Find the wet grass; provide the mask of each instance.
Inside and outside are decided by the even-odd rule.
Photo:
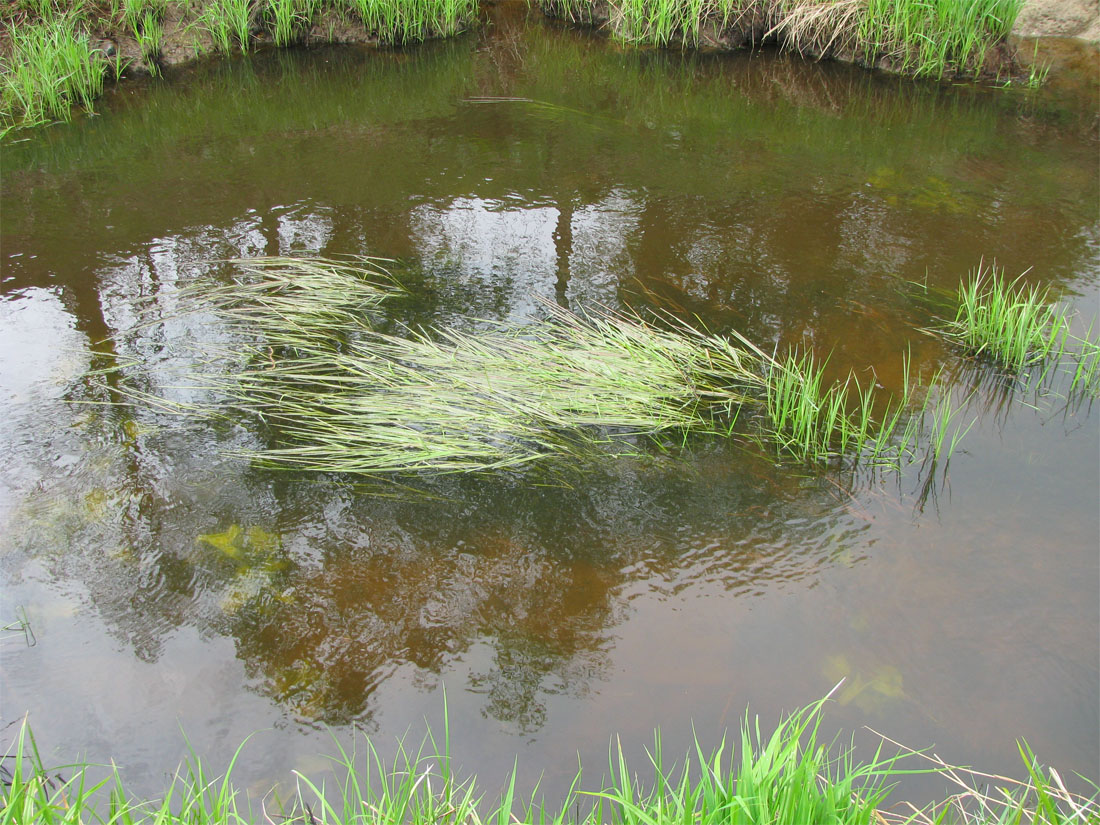
[[[537,797],[518,798],[514,771],[497,799],[486,799],[474,776],[460,777],[453,772],[447,714],[441,743],[429,732],[417,748],[398,741],[395,756],[388,760],[368,737],[355,737],[348,748],[337,741],[331,769],[324,777],[296,773],[290,794],[274,789],[256,802],[236,786],[231,774],[244,755],[246,740],[221,775],[214,775],[194,752],[179,768],[161,798],[143,801],[127,791],[121,770],[80,763],[47,768],[26,721],[0,764],[0,825],[35,822],[44,825],[167,823],[309,823],[315,825],[469,823],[614,825],[816,823],[867,825],[871,823],[1084,823],[1096,820],[1097,799],[1068,791],[1058,771],[1042,769],[1026,744],[1020,746],[1028,779],[1022,782],[961,769],[904,748],[886,739],[895,755],[885,755],[882,745],[866,760],[857,757],[855,746],[821,740],[822,700],[782,718],[770,736],[762,731],[759,718],[745,716],[735,739],[707,753],[696,737],[693,750],[674,763],[664,756],[659,732],[644,768],[647,779],[631,765],[620,744],[613,745],[599,790],[585,791],[580,767],[565,798],[552,805]],[[958,793],[925,808],[887,803],[899,779],[910,773],[939,773],[959,788]],[[915,770],[907,767],[916,758],[927,760]]]
[[[921,441],[939,456],[944,448],[951,409],[929,418],[930,387],[922,391],[924,406],[916,405],[907,366],[903,397],[884,401],[850,375],[842,382],[825,382],[822,362],[794,351],[777,360],[737,333],[715,335],[670,318],[652,320],[596,308],[577,314],[547,302],[543,320],[529,325],[469,320],[430,330],[379,331],[379,308],[404,294],[376,261],[268,258],[235,262],[243,276],[221,287],[201,281],[183,289],[178,299],[185,311],[215,314],[242,343],[230,353],[199,351],[194,359],[202,368],[181,380],[210,401],[204,414],[221,417],[230,411],[268,427],[272,445],[248,456],[277,467],[379,476],[431,473],[486,473],[532,466],[576,465],[611,456],[638,456],[655,447],[672,450],[694,435],[746,438],[775,447],[786,459],[804,463],[866,465],[896,469],[915,459]],[[172,410],[172,402],[133,389],[134,399]],[[188,403],[178,410],[189,415],[204,413]]]
[[[1007,279],[1003,270],[982,262],[959,287],[956,316],[941,327],[940,332],[970,355],[989,361],[1031,385],[1043,385],[1058,371],[1070,373],[1069,392],[1092,396],[1100,395],[1100,341],[1092,337],[1092,326],[1081,337],[1072,333],[1073,310],[1057,304],[1049,289],[1025,283],[1022,275],[1013,280]]]

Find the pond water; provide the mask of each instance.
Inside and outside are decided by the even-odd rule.
[[[751,707],[767,725],[846,680],[825,720],[829,732],[874,728],[910,746],[994,772],[1018,774],[1017,737],[1062,771],[1100,777],[1100,433],[1090,405],[996,393],[987,373],[921,330],[936,319],[917,282],[952,291],[983,256],[1065,295],[1089,320],[1100,307],[1100,255],[1095,50],[1076,51],[1040,93],[920,83],[766,52],[723,56],[623,49],[596,35],[553,25],[520,5],[499,5],[479,32],[405,51],[295,50],[219,62],[110,91],[95,116],[32,133],[3,149],[2,285],[0,293],[0,548],[4,625],[26,613],[36,644],[9,630],[1,637],[3,725],[29,714],[41,747],[57,761],[115,758],[136,791],[156,792],[190,744],[219,768],[254,730],[236,777],[258,794],[296,769],[316,773],[331,740],[359,726],[382,743],[440,720],[446,691],[455,757],[493,793],[518,754],[520,782],[558,794],[573,776],[578,752],[597,778],[614,734],[636,755],[660,725],[668,753],[684,752],[694,727],[708,748]],[[436,499],[381,497],[345,477],[266,471],[226,453],[256,440],[250,428],[180,420],[150,407],[99,407],[85,371],[105,357],[157,366],[188,344],[226,340],[212,318],[174,318],[176,290],[227,257],[295,253],[391,256],[399,276],[431,287],[407,323],[462,323],[461,318],[533,320],[543,298],[570,306],[657,307],[771,346],[801,342],[897,392],[907,351],[917,373],[946,367],[976,422],[948,467],[857,483],[834,472],[795,466],[746,443],[700,445],[667,460],[609,462],[565,487],[537,486],[521,475],[431,482]],[[140,302],[168,320],[130,335]],[[907,788],[917,799],[941,790],[927,779]]]

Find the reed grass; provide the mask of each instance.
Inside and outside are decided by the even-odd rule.
[[[112,68],[119,70],[100,51],[92,49],[87,32],[77,13],[72,11],[58,11],[47,4],[44,8],[46,15],[36,22],[13,27],[10,31],[10,48],[7,54],[0,57],[0,130],[17,125],[33,125],[53,119],[69,119],[72,105],[91,106],[92,101],[102,92],[105,77]]]
[[[243,52],[247,51],[250,43],[253,15],[253,7],[250,0],[207,0],[198,21],[200,25],[208,31],[217,49],[222,52],[228,54],[236,48]]]
[[[1022,6],[1022,0],[610,0],[610,27],[617,37],[631,42],[665,46],[676,43],[697,47],[706,28],[719,37],[748,26],[750,43],[761,36],[752,29],[764,22],[767,38],[776,38],[783,47],[820,57],[838,55],[873,66],[884,60],[895,69],[913,75],[941,78],[949,74],[981,75],[989,49],[1005,40]],[[596,17],[597,0],[545,0],[543,7],[548,13],[576,21],[589,21]]]
[[[872,55],[887,55],[898,59],[903,70],[922,76],[941,77],[950,70],[975,74],[981,71],[989,47],[1007,38],[1022,6],[1022,0],[880,0],[868,0],[866,13],[859,20],[858,39],[861,49]]]
[[[986,265],[983,261],[958,288],[956,317],[941,327],[940,332],[971,355],[989,360],[1018,377],[1029,371],[1028,384],[1045,384],[1054,372],[1061,370],[1070,372],[1069,392],[1100,396],[1100,341],[1093,339],[1091,325],[1083,337],[1072,334],[1072,310],[1056,304],[1049,288],[1024,283],[1022,275],[1010,281],[995,264]]]
[[[0,764],[0,825],[103,823],[107,825],[223,825],[266,822],[309,825],[432,825],[439,823],[546,825],[772,825],[776,823],[833,823],[837,825],[964,823],[1083,823],[1097,821],[1099,787],[1086,781],[1091,797],[1069,791],[1057,770],[1042,768],[1025,742],[1019,745],[1028,778],[1020,781],[958,768],[882,737],[894,755],[879,746],[868,759],[860,758],[854,746],[822,741],[820,726],[824,699],[781,719],[770,735],[763,733],[759,717],[744,716],[735,739],[706,752],[696,736],[693,749],[676,764],[666,759],[658,731],[645,768],[648,780],[635,770],[618,740],[610,747],[607,769],[597,791],[584,790],[581,767],[563,798],[550,805],[535,795],[519,797],[514,770],[495,799],[487,799],[474,775],[459,778],[452,769],[450,732],[446,713],[441,741],[429,731],[417,748],[398,739],[395,756],[388,760],[369,737],[354,735],[349,748],[336,741],[330,769],[323,778],[296,773],[289,795],[271,791],[255,803],[233,781],[233,772],[245,755],[246,739],[221,775],[214,775],[194,752],[179,767],[161,798],[142,800],[128,792],[119,767],[102,768],[85,762],[47,768],[25,720]],[[899,779],[911,773],[938,773],[960,790],[943,800],[921,808],[902,803],[886,807]],[[908,767],[918,758],[926,761],[919,768]]]
[[[301,40],[308,31],[314,16],[320,8],[320,0],[267,0],[264,14],[269,22],[275,44],[281,46],[289,45]]]
[[[912,406],[907,365],[903,396],[884,402],[851,375],[843,382],[825,382],[822,363],[792,350],[784,359],[772,358],[739,334],[716,335],[668,318],[660,324],[599,308],[578,315],[548,302],[543,322],[526,325],[480,322],[427,330],[381,332],[382,308],[405,294],[376,260],[265,258],[234,262],[242,276],[220,287],[201,281],[179,291],[183,311],[214,313],[241,342],[232,353],[202,352],[197,356],[205,371],[187,377],[191,389],[210,397],[209,415],[237,414],[268,425],[270,446],[247,455],[276,467],[382,476],[422,473],[489,472],[646,453],[650,446],[676,446],[693,434],[729,437],[745,431],[797,462],[867,464],[898,469],[915,456],[925,409]],[[132,390],[133,396],[171,410],[173,403]],[[187,403],[179,411],[194,414],[197,410]]]
[[[366,29],[374,34],[383,42],[397,44],[417,42],[435,36],[448,36],[460,32],[477,13],[477,0],[343,0],[344,7],[361,20]]]

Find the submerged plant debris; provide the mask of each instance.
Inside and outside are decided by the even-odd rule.
[[[199,361],[208,368],[188,375],[189,388],[208,401],[183,404],[123,384],[133,400],[147,400],[190,415],[244,416],[267,426],[268,445],[244,454],[274,466],[375,476],[510,470],[533,465],[572,464],[596,457],[641,455],[654,446],[668,450],[694,434],[733,436],[770,444],[795,461],[860,463],[897,469],[916,455],[933,392],[907,389],[902,398],[883,402],[851,375],[839,383],[823,382],[822,363],[795,350],[777,359],[735,332],[727,336],[709,333],[670,318],[656,321],[599,308],[576,313],[548,303],[541,323],[482,323],[476,333],[453,326],[393,334],[378,330],[379,308],[403,293],[377,260],[260,258],[235,262],[242,275],[228,285],[194,283],[179,292],[183,311],[213,313],[234,330],[241,342],[233,353],[201,352]],[[937,457],[958,438],[945,439],[952,410],[945,408],[933,415],[928,449]]]

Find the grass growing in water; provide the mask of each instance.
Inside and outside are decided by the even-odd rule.
[[[215,777],[194,753],[178,770],[161,799],[140,801],[129,794],[117,766],[105,771],[86,763],[47,768],[25,721],[5,758],[0,794],[0,825],[35,822],[47,825],[94,822],[117,824],[184,822],[194,825],[272,821],[318,825],[489,823],[606,825],[695,823],[699,825],[764,825],[772,823],[835,823],[841,825],[908,822],[917,825],[946,822],[1081,823],[1096,821],[1098,799],[1069,792],[1057,771],[1042,769],[1025,743],[1020,748],[1029,779],[1019,782],[953,767],[931,757],[923,771],[902,769],[896,756],[884,756],[880,747],[867,762],[858,760],[854,748],[820,741],[822,700],[782,719],[770,736],[762,733],[759,718],[744,717],[736,742],[707,753],[698,741],[680,766],[666,762],[658,733],[646,767],[653,779],[643,780],[630,764],[620,745],[612,748],[600,791],[583,791],[580,768],[567,795],[554,806],[535,799],[517,799],[515,772],[506,780],[501,797],[487,802],[474,776],[459,778],[452,771],[449,728],[445,717],[442,748],[430,732],[415,750],[399,740],[395,758],[387,761],[369,738],[355,739],[350,750],[337,743],[330,782],[298,775],[289,799],[267,794],[256,813],[248,796],[234,785],[232,774],[245,746],[239,748],[223,774]],[[925,808],[885,807],[899,777],[912,772],[937,772],[961,789],[955,795]],[[898,746],[903,759],[921,756]]]
[[[792,353],[777,361],[743,338],[714,335],[671,320],[659,327],[638,317],[598,309],[579,315],[547,303],[545,320],[535,324],[483,324],[475,335],[454,327],[393,335],[378,331],[374,309],[402,292],[375,262],[269,258],[237,262],[247,277],[214,289],[201,282],[182,291],[182,306],[219,315],[245,343],[232,354],[200,353],[200,361],[233,365],[192,377],[192,388],[213,393],[208,415],[223,415],[227,407],[271,426],[275,442],[254,456],[279,467],[375,475],[493,471],[603,456],[640,454],[647,443],[680,443],[691,433],[730,436],[742,417],[752,437],[778,446],[782,453],[804,462],[836,461],[898,468],[913,458],[924,409],[910,410],[908,370],[905,396],[881,406],[870,386],[862,387],[852,376],[840,384],[825,383],[815,358]]]
[[[1070,391],[1096,396],[1100,393],[1100,342],[1091,339],[1091,327],[1083,338],[1071,334],[1071,311],[1054,305],[1049,289],[1023,283],[1021,276],[1011,281],[994,265],[986,266],[982,263],[959,288],[956,317],[944,326],[942,333],[973,355],[988,358],[1016,375],[1033,368],[1040,370],[1039,384],[1067,358],[1072,372]]]

